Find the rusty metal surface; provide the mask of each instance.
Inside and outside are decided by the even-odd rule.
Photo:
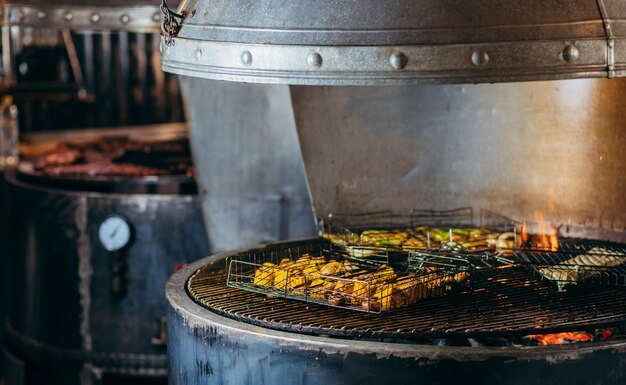
[[[187,14],[175,36],[166,36],[164,47],[163,69],[184,75],[243,82],[320,85],[368,85],[438,83],[504,82],[518,80],[529,80],[625,76],[626,63],[623,59],[626,36],[626,13],[621,0],[584,0],[516,1],[458,0],[396,0],[390,3],[373,0],[273,1],[265,0],[212,1],[192,0],[181,4],[177,12]]]
[[[348,87],[292,87],[291,92],[299,137],[316,217],[326,217],[329,213],[344,214],[390,210],[403,214],[413,209],[446,209],[469,206],[476,209],[485,208],[516,220],[532,218],[537,210],[561,229],[562,235],[579,236],[623,242],[626,223],[626,182],[623,177],[626,170],[626,118],[623,101],[626,97],[626,81],[620,80],[578,80],[511,84],[352,88]]]

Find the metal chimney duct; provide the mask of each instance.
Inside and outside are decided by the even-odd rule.
[[[216,0],[212,1],[190,0],[183,2],[166,22],[163,68],[167,71],[183,75],[232,81],[311,85],[392,85],[426,83],[475,83],[626,76],[626,3],[622,0],[444,0],[321,0],[313,2],[308,0]]]

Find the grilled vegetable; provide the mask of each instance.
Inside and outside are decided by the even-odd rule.
[[[254,280],[254,285],[265,286],[274,286],[275,271],[276,272],[274,264],[266,262],[262,267],[256,270]]]
[[[471,250],[490,247],[505,248],[512,248],[514,241],[514,233],[506,233],[502,234],[485,228],[476,227],[460,228],[441,228],[422,226],[410,228],[388,230],[365,230],[360,235],[355,233],[347,233],[347,235],[331,234],[324,234],[325,238],[330,240],[334,244],[345,248],[351,256],[365,258],[381,252],[378,248],[395,248],[424,250],[429,248],[436,248],[450,241],[450,230],[452,230],[453,241],[465,248]],[[430,236],[430,245],[428,240]]]
[[[420,274],[410,274],[399,278],[393,268],[385,265],[365,270],[352,261],[328,261],[323,257],[314,257],[305,254],[296,260],[284,259],[277,265],[267,262],[255,270],[254,285],[269,287],[287,291],[294,295],[307,296],[316,300],[325,300],[329,304],[334,306],[355,305],[369,311],[389,310],[416,303],[419,300],[441,295],[447,291],[467,281],[469,275],[465,272],[454,274],[447,274],[432,267],[423,269]]]

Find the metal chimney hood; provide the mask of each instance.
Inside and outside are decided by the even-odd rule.
[[[626,76],[626,0],[350,0],[187,0],[176,10],[172,9],[165,26],[167,45],[163,45],[163,70],[177,74],[230,81],[310,85],[390,85],[432,83],[480,83]]]

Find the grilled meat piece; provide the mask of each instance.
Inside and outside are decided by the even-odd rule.
[[[342,296],[329,296],[328,299],[328,304],[334,306],[341,306],[345,305],[346,302],[344,297]]]
[[[58,145],[56,149],[33,160],[33,167],[39,173],[52,176],[78,177],[83,176],[91,177],[98,176],[136,177],[166,175],[193,175],[191,156],[187,140],[181,140],[158,142],[135,141],[124,138],[109,138],[97,142],[79,143],[65,143]]]
[[[71,149],[67,149],[63,150],[61,150],[51,153],[45,155],[36,160],[33,164],[34,168],[37,170],[45,169],[46,167],[50,167],[74,164],[80,160],[82,155],[80,151]]]
[[[169,173],[165,170],[158,169],[130,164],[117,164],[103,161],[90,163],[58,166],[46,167],[44,170],[47,175],[60,177],[61,176],[99,176],[138,177],[164,175]]]
[[[540,274],[549,280],[556,281],[558,286],[559,290],[563,290],[564,286],[568,284],[575,284],[589,278],[600,275],[601,273],[609,268],[615,267],[626,263],[626,255],[608,250],[604,248],[596,247],[583,254],[581,254],[556,265],[538,268]]]

